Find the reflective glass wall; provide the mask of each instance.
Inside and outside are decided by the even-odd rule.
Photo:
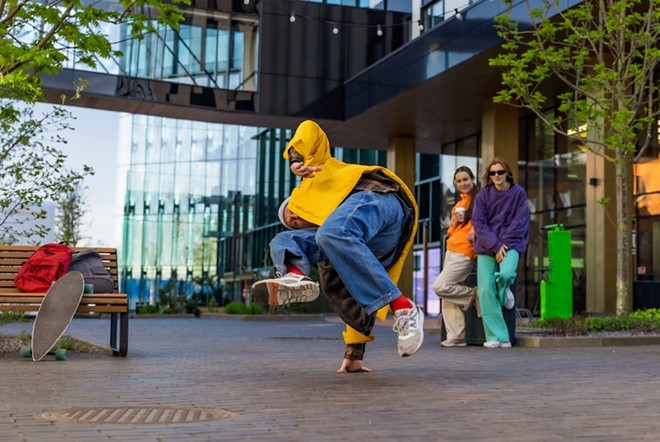
[[[585,263],[586,209],[585,191],[586,185],[586,153],[578,149],[576,145],[557,135],[537,118],[530,117],[520,121],[520,146],[518,171],[519,183],[526,189],[530,214],[530,224],[529,243],[525,259],[520,261],[518,286],[519,294],[521,285],[525,287],[524,305],[517,306],[526,308],[536,315],[540,315],[540,281],[546,276],[544,269],[548,268],[547,253],[547,232],[543,227],[555,224],[563,224],[571,233],[572,246],[573,304],[575,312],[584,312],[586,308]],[[553,118],[551,110],[547,118]]]
[[[134,115],[125,117],[123,151],[120,166],[120,175],[125,182],[123,236],[120,261],[122,282],[133,308],[136,302],[157,304],[160,290],[169,282],[177,296],[189,297],[197,295],[204,299],[211,292],[218,296],[224,296],[224,276],[216,271],[226,267],[220,258],[235,260],[233,256],[224,255],[217,250],[225,250],[226,240],[254,227],[253,204],[255,189],[256,143],[253,136],[259,131],[255,128],[214,124]]]
[[[124,25],[103,25],[99,30],[108,35],[114,49],[122,52],[123,56],[111,59],[97,59],[97,65],[93,68],[78,61],[72,54],[66,68],[139,78],[152,79],[224,89],[257,91],[257,42],[258,20],[247,16],[237,16],[230,13],[206,9],[202,14],[198,11],[186,14],[185,20],[176,31],[166,27],[160,27],[157,33],[145,35],[143,39],[139,40],[130,35]]]
[[[421,20],[424,30],[429,30],[446,20],[447,20],[455,16],[458,11],[459,13],[471,4],[480,0],[425,0],[421,13]]]
[[[634,166],[635,173],[634,190],[634,195],[636,211],[636,231],[635,276],[633,300],[633,308],[639,309],[646,308],[660,308],[660,149],[659,121],[655,128],[655,135],[651,144],[645,151],[638,162]]]

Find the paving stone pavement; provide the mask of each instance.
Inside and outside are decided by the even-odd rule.
[[[72,356],[64,363],[51,359],[36,363],[11,354],[0,357],[2,374],[0,378],[0,439],[4,441],[226,441],[238,440],[275,441],[376,440],[445,441],[619,441],[658,440],[660,433],[660,346],[485,349],[481,347],[440,348],[438,334],[428,334],[421,350],[411,358],[398,358],[392,328],[379,325],[375,328],[376,341],[368,345],[365,364],[375,371],[369,374],[335,375],[343,353],[342,326],[335,320],[279,321],[197,318],[132,318],[128,358],[89,354]],[[228,412],[220,418],[186,423],[106,423],[78,422],[43,416],[47,413],[61,413],[78,408],[113,408],[153,408],[219,410]],[[106,345],[109,324],[103,319],[75,319],[66,334]],[[0,327],[1,334],[13,334],[22,329],[30,330],[30,324],[11,324]]]

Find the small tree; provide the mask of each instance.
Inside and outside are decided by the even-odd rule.
[[[63,135],[69,129],[69,113],[61,107],[55,107],[50,111],[40,115],[35,115],[33,104],[17,107],[16,103],[0,99],[0,241],[9,244],[14,243],[18,237],[31,237],[36,243],[48,232],[48,228],[41,221],[47,216],[41,205],[46,201],[57,201],[61,195],[72,191],[79,181],[86,175],[94,173],[92,169],[85,166],[82,172],[66,171],[64,167],[66,156],[57,147],[65,142]]]
[[[0,96],[31,102],[42,98],[40,74],[57,74],[71,61],[94,68],[99,58],[121,57],[121,52],[112,48],[112,44],[104,30],[105,25],[125,25],[132,38],[141,39],[147,33],[155,32],[160,25],[177,27],[183,16],[177,5],[190,4],[190,0],[119,0],[113,3],[51,0],[35,1],[8,0],[0,2]]]
[[[651,140],[653,126],[659,111],[659,97],[655,74],[660,56],[658,45],[660,38],[660,0],[587,0],[567,10],[557,0],[544,0],[529,6],[531,27],[523,30],[505,14],[495,19],[499,34],[505,41],[502,54],[490,60],[491,65],[503,68],[502,83],[504,87],[495,98],[496,102],[521,106],[530,110],[557,133],[574,140],[582,148],[603,157],[614,164],[616,172],[617,268],[616,279],[616,311],[620,316],[629,310],[631,283],[630,275],[632,232],[628,200],[631,190],[629,185],[633,163],[641,157]],[[549,77],[558,80],[566,91],[558,95],[558,111],[552,120],[545,112],[550,101],[541,86]]]
[[[58,242],[63,242],[75,248],[84,237],[82,233],[83,219],[86,213],[86,193],[87,187],[78,182],[72,189],[61,196],[58,202],[58,209],[56,219],[56,233],[55,237]]]
[[[57,148],[66,142],[63,133],[71,128],[68,123],[71,115],[60,106],[40,116],[35,116],[32,104],[42,99],[41,74],[58,74],[72,61],[95,68],[98,59],[122,56],[121,52],[113,48],[109,36],[103,31],[106,25],[124,25],[132,37],[138,39],[162,26],[177,27],[183,16],[177,5],[190,4],[190,0],[119,0],[115,3],[48,0],[39,1],[17,0],[1,0],[0,5],[0,98],[0,160],[0,241],[11,243],[19,236],[34,237],[35,243],[48,232],[43,223],[29,227],[14,221],[18,213],[22,221],[38,221],[45,218],[46,212],[40,207],[45,200],[55,201],[62,194],[69,192],[91,169],[85,166],[82,172],[63,172],[66,156]],[[76,99],[80,90],[79,86],[76,93],[70,99]]]

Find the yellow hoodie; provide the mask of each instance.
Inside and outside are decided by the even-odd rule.
[[[288,209],[305,220],[320,226],[351,192],[363,174],[378,171],[399,184],[401,188],[400,195],[407,200],[414,213],[409,235],[398,259],[387,272],[394,283],[398,282],[404,262],[413,245],[418,222],[418,208],[413,195],[404,182],[390,170],[381,166],[368,166],[344,163],[332,157],[330,153],[330,144],[326,135],[316,122],[307,120],[300,124],[282,156],[288,160],[289,148],[294,148],[303,158],[304,165],[323,168],[312,178],[303,179],[300,185],[292,191]],[[344,338],[347,344],[354,344],[368,342],[374,338],[364,336],[348,326]],[[387,305],[376,314],[380,319],[384,319],[388,310]]]

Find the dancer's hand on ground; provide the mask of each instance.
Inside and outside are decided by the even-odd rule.
[[[312,178],[315,176],[315,172],[321,171],[321,167],[315,166],[307,166],[301,162],[293,162],[290,167],[291,171],[297,176],[304,178]]]
[[[372,370],[362,365],[362,360],[357,360],[343,359],[341,367],[335,373],[354,373],[371,372]]]

